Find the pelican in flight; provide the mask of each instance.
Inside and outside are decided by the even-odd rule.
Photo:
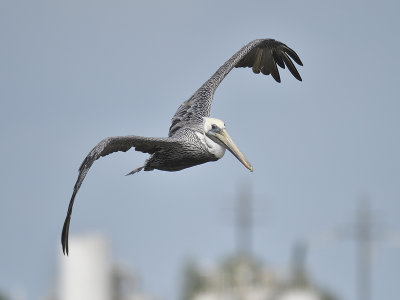
[[[216,161],[223,157],[226,150],[230,151],[248,170],[253,171],[253,167],[235,144],[227,132],[223,121],[209,117],[214,92],[225,77],[233,68],[246,67],[251,67],[253,72],[257,74],[271,75],[277,82],[281,81],[277,65],[282,68],[286,66],[295,78],[301,81],[301,77],[292,61],[302,66],[302,62],[294,50],[282,43],[273,39],[257,39],[244,46],[227,61],[187,100],[182,103],[172,118],[168,136],[159,138],[138,136],[134,135],[110,137],[104,139],[91,150],[82,163],[79,169],[79,174],[73,190],[63,228],[61,238],[63,253],[68,255],[68,238],[72,209],[76,195],[87,173],[96,159],[118,151],[125,152],[132,148],[151,155],[143,164],[126,175],[134,174],[142,170],[149,171],[156,169],[166,171],[177,171],[197,165],[212,161]]]

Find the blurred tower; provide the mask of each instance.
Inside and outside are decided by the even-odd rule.
[[[299,287],[303,287],[308,285],[308,280],[306,268],[307,245],[305,240],[298,240],[295,244],[293,248],[292,257],[292,268],[291,272],[292,277],[291,281],[293,286]]]
[[[72,250],[68,258],[62,255],[60,256],[59,300],[110,300],[112,297],[111,264],[109,254],[109,246],[107,241],[100,235],[91,234],[89,235],[73,236],[69,239]]]
[[[236,237],[237,246],[237,252],[238,254],[251,256],[252,252],[252,229],[253,225],[252,210],[252,189],[250,183],[245,183],[240,186],[238,192],[236,218],[237,238]]]
[[[356,219],[356,236],[355,236],[357,243],[357,270],[358,292],[358,299],[363,300],[370,300],[371,278],[371,254],[372,232],[371,234],[373,224],[369,206],[369,203],[367,199],[362,199],[359,204]]]

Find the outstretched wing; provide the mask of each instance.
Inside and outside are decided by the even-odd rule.
[[[152,138],[136,136],[130,135],[132,136],[126,136],[110,137],[103,140],[99,143],[91,150],[82,163],[79,169],[79,173],[70,201],[66,218],[64,222],[61,239],[64,254],[68,254],[68,240],[70,220],[75,197],[87,173],[94,162],[94,161],[103,156],[105,156],[114,152],[121,151],[125,152],[134,147],[136,151],[152,154],[162,148],[172,146],[170,145],[177,142],[173,139],[169,138]]]
[[[297,64],[302,65],[302,63],[296,52],[284,44],[273,39],[258,39],[251,42],[242,48],[236,53],[215,72],[213,76],[202,85],[189,99],[182,103],[175,114],[172,119],[172,123],[170,127],[169,136],[173,136],[177,130],[192,122],[196,123],[201,122],[203,117],[208,117],[210,113],[210,109],[214,93],[221,82],[230,71],[235,67],[251,67],[254,73],[261,73],[265,75],[271,74],[276,81],[280,83],[280,77],[277,65],[284,69],[286,65],[295,78],[301,81],[301,77],[291,59],[293,59]]]

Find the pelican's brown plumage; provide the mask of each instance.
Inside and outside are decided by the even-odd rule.
[[[64,254],[69,252],[68,242],[69,228],[73,205],[77,193],[87,173],[96,159],[118,151],[126,152],[133,147],[137,151],[151,154],[143,166],[132,171],[128,175],[136,173],[141,170],[150,171],[155,169],[167,171],[178,171],[193,166],[220,159],[224,154],[227,148],[246,167],[253,172],[253,167],[232,141],[225,128],[225,124],[220,120],[209,117],[211,104],[213,99],[214,92],[225,77],[234,67],[251,67],[254,73],[258,74],[271,75],[277,82],[281,81],[277,65],[282,68],[286,66],[296,79],[302,80],[292,60],[301,66],[302,63],[296,52],[284,44],[273,39],[257,39],[244,46],[227,61],[187,100],[181,104],[172,119],[168,137],[158,138],[135,136],[136,135],[111,137],[104,139],[91,150],[84,160],[79,169],[79,174],[70,201],[62,232],[61,241]]]

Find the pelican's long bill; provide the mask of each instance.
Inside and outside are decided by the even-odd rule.
[[[215,137],[217,137],[227,148],[242,164],[252,172],[253,172],[253,168],[251,164],[241,152],[235,144],[225,129],[221,129],[219,133],[215,133]]]

